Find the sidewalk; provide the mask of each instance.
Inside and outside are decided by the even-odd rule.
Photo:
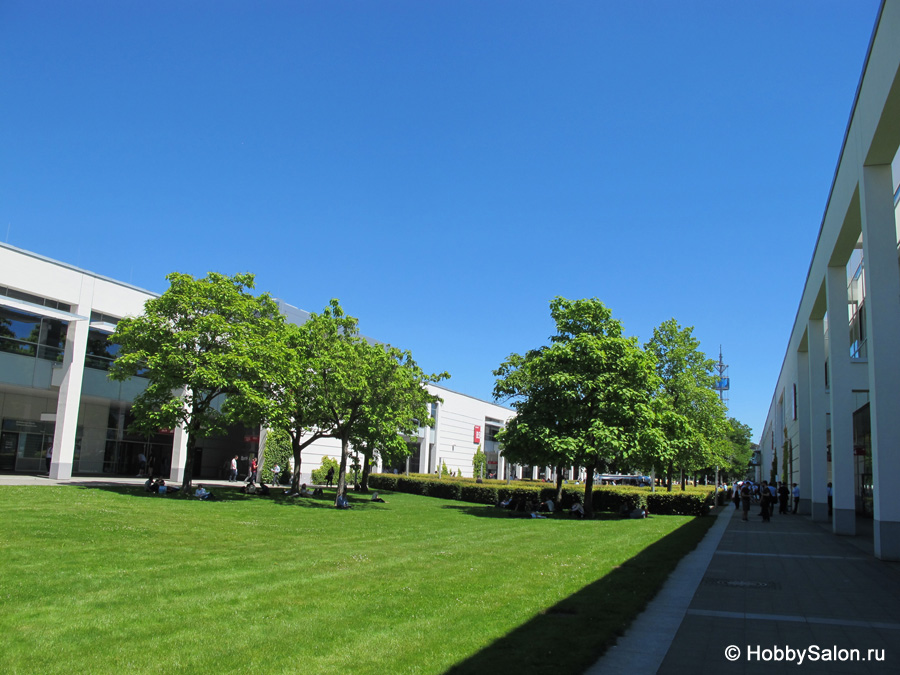
[[[112,485],[133,486],[143,486],[147,479],[143,477],[75,477],[71,479],[63,480],[53,479],[44,474],[0,474],[0,486],[9,485],[65,485],[88,486],[108,486]],[[193,484],[202,484],[206,486],[217,486],[224,487],[241,485],[244,481],[230,482],[226,480],[204,479],[194,479]],[[180,486],[180,482],[171,481],[167,480],[167,485]]]
[[[701,545],[680,564],[660,594],[623,637],[588,673],[659,673],[665,675],[691,675],[708,670],[724,673],[877,673],[900,672],[900,564],[880,561],[874,558],[870,532],[858,537],[837,537],[826,526],[799,515],[773,515],[770,523],[763,523],[753,506],[749,522],[742,522],[740,512],[727,505]],[[725,656],[729,645],[735,647],[728,654],[738,657],[732,661]],[[672,623],[680,623],[672,639]]]

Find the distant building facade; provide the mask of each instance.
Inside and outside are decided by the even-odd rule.
[[[142,454],[156,474],[181,481],[185,468],[187,439],[183,429],[161,430],[151,439],[129,433],[131,406],[136,396],[146,388],[146,380],[138,376],[119,383],[106,377],[117,347],[107,340],[120,318],[142,314],[145,301],[158,296],[148,291],[4,244],[0,244],[0,472],[44,473],[50,448],[50,476],[61,480],[80,475],[137,475]],[[480,443],[495,472],[506,468],[494,437],[514,413],[507,408],[434,385],[428,387],[443,400],[433,405],[434,428],[421,428],[416,438],[408,439],[413,454],[399,470],[431,474],[445,463],[449,470],[472,476],[472,458]],[[266,430],[236,427],[226,435],[200,439],[194,459],[193,476],[201,478],[224,478],[231,458],[237,453],[240,473],[246,474],[250,459],[264,449]],[[323,456],[340,457],[340,442],[325,438],[304,450],[302,467],[305,477],[321,464]],[[279,308],[292,322],[303,323],[310,314],[278,299]]]

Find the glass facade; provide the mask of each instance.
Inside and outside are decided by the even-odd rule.
[[[0,350],[12,353],[54,361],[62,361],[68,324],[63,321],[20,311],[5,307],[0,307]]]

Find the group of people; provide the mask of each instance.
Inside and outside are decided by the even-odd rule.
[[[155,479],[150,476],[144,484],[146,491],[155,494],[167,495],[166,494],[178,492],[180,488],[167,485],[164,479],[160,478]]]
[[[517,512],[523,512],[532,518],[546,518],[549,516],[543,514],[552,514],[557,512],[557,506],[551,497],[543,501],[536,501],[530,498],[518,498],[510,495],[497,503],[497,508],[506,509]],[[577,496],[570,510],[570,515],[579,518],[584,518],[584,510],[583,505]]]
[[[748,520],[751,504],[757,504],[761,507],[759,514],[764,522],[769,522],[776,504],[778,504],[780,514],[797,513],[799,508],[800,496],[800,490],[797,483],[793,483],[790,489],[785,482],[769,484],[767,480],[757,484],[749,480],[734,483],[732,490],[732,498],[736,510],[740,508],[742,512],[742,520]],[[793,499],[793,509],[790,511],[790,503]]]

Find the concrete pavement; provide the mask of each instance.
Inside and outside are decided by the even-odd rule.
[[[742,522],[739,512],[728,506],[718,514],[718,520],[699,547],[683,560],[655,600],[620,640],[588,673],[659,673],[663,675],[693,675],[710,670],[720,673],[900,673],[900,564],[875,559],[869,522],[860,520],[861,535],[846,538],[833,535],[825,525],[799,515],[774,515],[770,523],[763,523],[753,506],[749,522]]]

